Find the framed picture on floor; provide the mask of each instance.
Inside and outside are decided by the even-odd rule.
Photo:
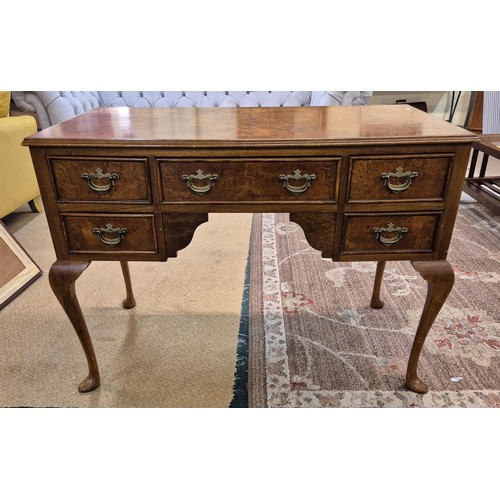
[[[4,224],[0,220],[0,310],[30,285],[34,281],[42,275],[42,271],[30,257]]]

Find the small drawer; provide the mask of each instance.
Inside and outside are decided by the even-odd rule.
[[[129,252],[154,254],[158,253],[158,246],[153,215],[142,215],[88,214],[66,214],[61,215],[67,239],[70,254],[87,253],[125,253]]]
[[[339,158],[317,159],[306,160],[298,159],[268,160],[200,160],[195,161],[162,159],[158,160],[163,198],[163,202],[245,201],[287,201],[292,202],[315,201],[335,201]]]
[[[350,161],[350,170],[347,202],[402,201],[444,201],[445,192],[453,155],[449,154],[440,154],[442,155],[400,156],[352,157]]]
[[[345,215],[342,245],[342,253],[356,253],[415,252],[432,252],[440,217],[440,213],[424,214],[412,214],[383,213],[375,215]]]
[[[96,201],[107,202],[152,203],[147,163],[145,158],[132,159],[76,157],[49,157],[49,163],[56,190],[57,202],[81,202]]]

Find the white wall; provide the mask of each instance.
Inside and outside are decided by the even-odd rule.
[[[414,102],[425,101],[427,104],[427,109],[429,113],[440,118],[447,120],[450,112],[452,96],[452,91],[374,91],[369,104],[394,104],[397,100],[406,99],[406,102]],[[462,91],[453,119],[452,123],[463,126],[465,121],[471,95],[471,91]],[[458,94],[455,90],[455,101]]]

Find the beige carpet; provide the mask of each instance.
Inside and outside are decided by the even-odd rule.
[[[375,270],[374,262],[337,263],[321,258],[320,253],[309,246],[300,227],[289,222],[287,214],[256,214],[252,231],[250,295],[250,406],[259,407],[500,407],[500,219],[465,195],[459,211],[448,259],[455,271],[455,286],[428,336],[420,359],[419,372],[431,390],[424,396],[408,391],[404,384],[407,361],[425,299],[426,284],[408,262],[391,262],[387,264],[382,287],[383,309],[371,309],[369,305]]]
[[[101,388],[87,394],[79,394],[76,387],[87,373],[85,357],[76,335],[50,288],[48,281],[48,271],[55,258],[44,214],[32,214],[27,206],[2,220],[45,273],[0,312],[0,407],[219,407],[228,407],[232,398],[236,351],[244,275],[248,251],[251,214],[211,214],[208,222],[198,228],[190,245],[167,263],[129,263],[137,305],[135,309],[125,311],[121,306],[125,291],[119,263],[93,262],[77,282],[77,293],[92,337],[101,374]]]

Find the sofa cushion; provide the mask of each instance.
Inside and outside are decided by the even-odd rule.
[[[8,116],[10,111],[10,100],[11,92],[9,91],[0,91],[0,118],[2,118]]]

